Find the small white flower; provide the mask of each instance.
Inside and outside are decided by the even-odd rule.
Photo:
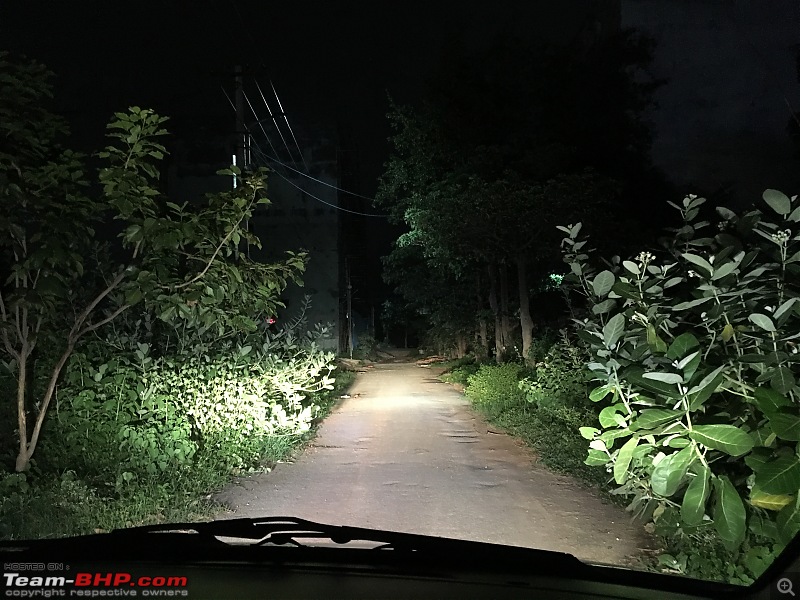
[[[689,270],[688,274],[690,278],[691,277],[697,278],[700,276],[693,270]]]

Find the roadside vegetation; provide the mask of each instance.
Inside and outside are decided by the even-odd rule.
[[[595,260],[578,225],[564,226],[564,260],[570,268],[562,286],[573,317],[573,327],[562,330],[559,339],[544,335],[536,341],[526,363],[482,364],[472,356],[449,364],[443,380],[464,385],[466,395],[491,421],[528,442],[547,466],[576,476],[621,499],[638,522],[661,539],[663,547],[652,569],[745,584],[754,581],[800,529],[800,463],[795,448],[798,441],[798,362],[796,346],[799,312],[797,283],[800,237],[793,231],[800,219],[800,203],[776,190],[765,191],[763,208],[736,212],[724,207],[706,211],[706,199],[688,195],[676,208],[684,223],[662,240],[662,248],[627,259]]]
[[[166,119],[139,107],[115,114],[108,126],[108,145],[92,158],[101,165],[93,174],[89,158],[69,151],[66,124],[47,110],[49,73],[40,65],[0,54],[0,135],[5,141],[0,154],[0,396],[7,401],[0,405],[0,537],[18,539],[79,534],[147,523],[192,519],[214,513],[210,494],[236,474],[268,468],[291,455],[311,434],[351,375],[335,372],[334,355],[320,348],[329,331],[322,325],[307,326],[303,309],[287,315],[280,295],[289,284],[301,282],[307,258],[303,252],[287,252],[283,261],[268,264],[250,260],[242,248],[262,242],[245,227],[257,206],[268,206],[264,171],[243,176],[235,168],[220,175],[239,178],[236,190],[208,196],[204,203],[172,202],[159,192],[159,168],[166,151],[162,143]]]

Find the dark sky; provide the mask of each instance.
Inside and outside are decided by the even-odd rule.
[[[322,119],[344,126],[366,162],[361,192],[374,193],[374,180],[385,157],[387,91],[402,102],[415,100],[421,92],[424,79],[438,63],[442,46],[459,42],[469,49],[480,47],[501,32],[530,37],[563,36],[580,24],[589,0],[509,2],[423,2],[416,0],[395,3],[342,1],[310,2],[251,0],[138,1],[98,0],[27,0],[0,4],[0,47],[41,60],[58,75],[56,94],[60,111],[70,117],[83,140],[99,140],[110,113],[134,104],[152,108],[173,118],[188,114],[233,114],[219,86],[232,87],[232,66],[240,63],[263,82],[273,80],[290,120],[311,123]]]

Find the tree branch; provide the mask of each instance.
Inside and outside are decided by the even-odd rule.
[[[132,305],[126,304],[117,309],[110,315],[103,319],[98,322],[86,327],[79,331],[75,339],[78,339],[87,333],[95,330],[105,324],[113,320],[120,314],[129,308]]]
[[[202,279],[208,271],[219,253],[236,230],[244,218],[247,211],[244,211],[239,219],[218,245],[206,265],[200,273],[188,281],[172,287],[162,286],[165,289],[169,289],[176,290],[184,288]]]
[[[101,301],[119,285],[124,278],[126,270],[122,269],[108,286],[93,299],[76,319],[74,324],[69,333],[69,339],[73,344],[82,335],[81,328],[88,317],[91,313]]]

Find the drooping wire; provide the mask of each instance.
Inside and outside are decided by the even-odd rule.
[[[290,166],[281,161],[276,157],[277,153],[274,147],[271,143],[263,127],[262,122],[245,93],[245,98],[252,111],[257,122],[261,128],[274,154],[272,155],[268,154],[262,150],[254,140],[253,142],[262,158],[322,185],[336,190],[352,196],[368,200],[372,202],[376,202],[376,198],[353,192],[348,190],[314,177]],[[223,86],[222,90],[234,110],[236,109]],[[361,213],[357,212],[354,214],[360,214],[366,216],[386,216],[369,213]]]
[[[375,198],[350,191],[314,177],[296,169],[282,162],[273,156],[264,153],[264,158],[287,169],[292,171],[315,182],[352,196],[357,197],[375,202],[377,201]]]
[[[382,214],[361,212],[348,209],[328,202],[309,192],[300,186],[291,181],[291,180],[277,170],[272,170],[286,182],[311,198],[334,209],[358,216],[381,218],[387,218],[388,215]],[[253,141],[255,148],[255,152],[263,158],[269,160],[269,158],[261,149],[257,142]]]

